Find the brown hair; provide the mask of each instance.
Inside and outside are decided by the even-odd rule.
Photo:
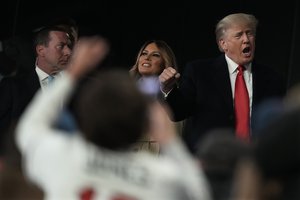
[[[156,45],[161,52],[162,58],[164,63],[163,67],[169,67],[169,66],[174,68],[177,70],[178,68],[176,58],[174,53],[170,46],[164,41],[162,40],[148,40],[143,44],[138,53],[135,64],[133,65],[129,71],[131,75],[137,79],[141,77],[141,75],[138,70],[138,62],[141,55],[144,50],[148,45],[152,43],[156,44]]]
[[[79,127],[86,139],[98,146],[114,150],[126,148],[138,140],[148,127],[148,118],[147,99],[138,88],[135,81],[129,76],[128,71],[123,69],[114,68],[109,70],[104,70],[88,81],[82,88],[79,100],[77,104],[77,108],[76,113],[78,120]]]

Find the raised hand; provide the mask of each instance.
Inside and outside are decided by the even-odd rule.
[[[89,37],[81,37],[74,47],[72,55],[67,71],[73,78],[77,79],[84,75],[93,69],[105,58],[109,51],[109,45],[106,39],[103,38],[99,36],[93,36]]]
[[[166,68],[164,70],[160,75],[159,78],[159,83],[160,81],[161,88],[164,93],[168,93],[176,84],[177,80],[179,79],[180,75],[174,68],[170,67]]]

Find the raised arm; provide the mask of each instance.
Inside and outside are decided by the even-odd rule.
[[[92,37],[85,37],[80,39],[76,44],[73,51],[73,54],[70,61],[69,65],[67,69],[67,73],[75,80],[80,78],[95,68],[106,56],[109,51],[109,46],[107,41],[103,38],[96,36]]]

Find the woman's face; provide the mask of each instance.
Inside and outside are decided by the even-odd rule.
[[[163,71],[164,67],[164,62],[160,51],[156,45],[155,43],[151,43],[147,45],[140,56],[138,62],[138,70],[141,75],[144,76],[158,75]]]

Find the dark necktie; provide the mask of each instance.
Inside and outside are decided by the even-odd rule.
[[[250,124],[249,126],[250,120],[250,112],[249,101],[249,97],[247,89],[243,75],[243,72],[245,68],[242,66],[238,66],[238,71],[235,83],[235,88],[234,103],[236,122],[236,134],[238,138],[248,141],[249,140]]]

